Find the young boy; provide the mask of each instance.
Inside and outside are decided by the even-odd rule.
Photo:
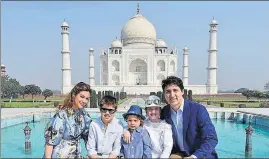
[[[117,118],[116,120],[115,114],[117,110],[117,105],[116,98],[113,97],[109,95],[103,97],[100,103],[100,108],[101,116],[91,123],[88,138],[87,146],[88,154],[89,158],[116,158],[120,155],[121,143],[121,138],[123,130],[121,123]]]
[[[130,144],[126,143],[122,137],[121,142],[122,146],[121,147],[121,153],[124,157],[125,158],[152,158],[152,149],[151,140],[149,135],[146,129],[143,129],[142,125],[145,118],[142,114],[142,110],[140,107],[136,105],[132,105],[129,109],[127,113],[123,114],[123,116],[128,125],[128,131],[130,131],[131,135],[131,140]]]

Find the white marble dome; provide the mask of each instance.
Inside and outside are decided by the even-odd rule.
[[[94,51],[94,50],[91,46],[89,50],[90,51]]]
[[[216,20],[213,18],[212,22],[211,20],[211,25],[217,25],[218,24]]]
[[[120,47],[121,49],[122,45],[121,41],[116,39],[117,40],[113,40],[111,44],[111,48],[116,48]]]
[[[185,48],[184,46],[183,51],[188,51],[189,50],[186,46],[185,44]]]
[[[62,23],[62,27],[69,27],[68,23],[65,21]]]
[[[121,31],[121,38],[123,41],[123,45],[126,45],[134,43],[146,43],[150,44],[155,45],[156,37],[156,31],[154,27],[145,17],[138,13],[133,17],[126,23]]]
[[[155,46],[158,47],[167,47],[167,46],[164,40],[160,39],[159,38],[156,42]]]

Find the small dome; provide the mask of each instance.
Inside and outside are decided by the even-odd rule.
[[[94,51],[94,50],[91,46],[89,50],[90,51]]]
[[[161,39],[158,39],[156,42],[155,46],[158,47],[167,47],[166,43]]]
[[[141,43],[147,43],[152,44],[154,45],[156,38],[156,31],[153,25],[143,16],[139,13],[133,17],[126,23],[121,31],[121,39],[123,40],[123,44],[126,45],[126,44]]]
[[[186,44],[183,50],[184,51],[188,51],[189,50],[186,46]]]
[[[64,20],[63,24],[62,22],[62,27],[69,27],[68,23]]]
[[[218,24],[216,20],[215,21],[214,17],[210,24],[213,25],[217,25]]]
[[[113,40],[111,44],[111,48],[116,48],[120,47],[121,49],[122,45],[121,41],[116,39],[117,40]]]

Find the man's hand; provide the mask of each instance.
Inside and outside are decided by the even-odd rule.
[[[124,128],[123,136],[123,140],[128,144],[132,143],[131,142],[131,135],[129,131],[125,129]]]
[[[187,156],[189,157],[184,157],[184,159],[195,159],[191,156]]]
[[[192,156],[184,157],[184,159],[196,159],[198,158],[194,155],[190,155]]]
[[[107,157],[109,158],[113,158],[116,159],[117,157],[117,155],[111,154]]]
[[[96,154],[92,154],[94,155],[90,155],[89,158],[92,159],[98,159],[100,157]]]

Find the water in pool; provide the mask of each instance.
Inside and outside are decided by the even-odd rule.
[[[23,131],[26,124],[21,124],[5,128],[2,129],[1,140],[1,158],[39,158],[43,156],[44,148],[44,134],[43,136],[45,126],[48,120],[41,120],[40,122],[34,123],[29,124],[32,130],[31,135],[32,149],[31,153],[26,155],[24,152],[24,141],[25,137]],[[244,124],[237,124],[231,121],[227,121],[217,120],[212,119],[212,121],[215,126],[219,140],[219,142],[216,148],[220,158],[241,158],[245,157],[245,128],[248,126]],[[253,126],[254,131],[252,135],[252,158],[269,158],[269,131],[255,126]],[[83,150],[82,155],[86,156],[85,146],[82,145]],[[123,121],[121,117],[121,114],[117,114],[117,118],[119,118]],[[84,144],[83,140],[80,144]],[[94,117],[98,116],[96,113]]]

